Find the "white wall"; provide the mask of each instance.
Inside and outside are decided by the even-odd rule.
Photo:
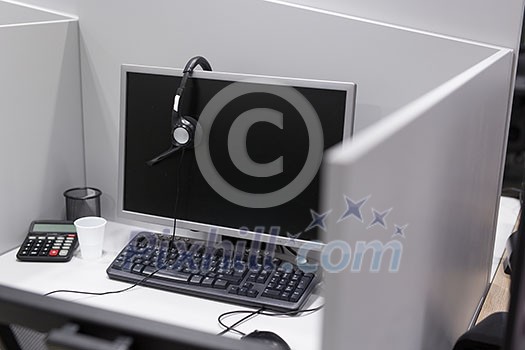
[[[3,226],[0,253],[22,243],[32,219],[63,219],[65,215],[63,191],[68,188],[85,184],[80,82],[80,66],[77,22],[63,17],[13,7],[0,2],[0,16],[8,26],[0,22],[0,43],[2,50],[0,57],[0,119],[2,123],[0,130],[0,157],[3,161],[0,176],[1,191],[0,206],[0,220]],[[33,25],[13,25],[28,22],[54,20],[61,18],[62,22],[44,23]]]
[[[356,128],[361,129],[370,125],[487,56],[493,49],[465,44],[336,16],[331,16],[258,0],[184,1],[158,0],[146,3],[138,0],[92,1],[28,0],[29,2],[63,11],[73,11],[80,19],[81,56],[88,184],[100,188],[104,193],[102,204],[103,215],[114,219],[117,194],[117,165],[120,88],[120,64],[127,63],[175,67],[183,67],[187,59],[196,54],[202,54],[210,60],[215,70],[236,72],[334,80],[355,81],[358,85],[356,116]]]
[[[495,0],[443,0],[439,1],[399,0],[394,1],[384,0],[288,0],[288,2],[310,6],[385,22],[453,36],[510,48],[517,50],[520,36],[523,14],[523,0],[511,0],[503,2]]]
[[[44,12],[26,7],[21,6],[14,4],[4,2],[0,4],[0,25],[4,26],[9,25],[25,23],[30,23],[48,21],[63,20],[65,16],[61,16],[53,13],[48,12]]]

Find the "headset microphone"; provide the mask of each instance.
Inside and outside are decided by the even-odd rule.
[[[193,118],[189,116],[183,116],[182,111],[187,81],[197,66],[201,66],[203,70],[210,71],[212,70],[210,63],[203,56],[195,56],[188,61],[183,71],[183,76],[174,98],[172,116],[171,141],[172,145],[169,149],[146,163],[151,166],[156,164],[170,156],[182,148],[191,148],[194,143],[195,135],[197,131],[197,121]]]

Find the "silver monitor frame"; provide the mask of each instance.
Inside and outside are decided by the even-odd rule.
[[[121,94],[120,117],[119,146],[118,190],[117,209],[117,220],[126,223],[160,232],[165,232],[173,227],[173,219],[169,218],[124,210],[124,164],[125,138],[127,73],[140,73],[164,75],[182,77],[182,69],[125,64],[121,68]],[[255,83],[261,82],[266,83],[274,82],[279,85],[310,88],[327,89],[347,92],[346,101],[343,140],[348,140],[353,134],[356,91],[356,84],[351,82],[342,82],[280,77],[195,70],[191,77],[235,82],[244,81]],[[212,223],[200,223],[183,220],[177,220],[177,235],[188,237],[205,239],[210,226],[216,228],[218,235],[242,238],[239,234],[239,229],[219,226]],[[298,248],[307,243],[310,250],[321,250],[325,245],[321,242],[316,242],[279,236],[272,236],[267,233],[243,232],[242,239],[249,240],[257,239],[262,242],[273,242],[277,245],[282,245],[294,248]],[[173,92],[178,88],[174,85]]]

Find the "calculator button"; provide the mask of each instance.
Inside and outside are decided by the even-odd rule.
[[[77,236],[74,234],[68,234],[67,237],[72,237],[73,238]]]
[[[30,251],[32,252],[28,254],[31,256],[35,256],[38,255],[38,251]]]
[[[34,240],[38,237],[34,236],[29,236],[28,239],[30,240]]]
[[[40,236],[39,235],[38,240],[44,240],[47,238],[44,236]]]
[[[49,235],[48,240],[54,240],[57,238],[54,236],[50,236]]]
[[[22,251],[21,250],[20,255],[24,256],[28,255],[28,251]]]
[[[70,250],[64,249],[59,252],[59,256],[67,256],[67,255],[69,251]]]
[[[52,249],[51,251],[50,249],[49,256],[57,256],[59,254],[59,250],[55,249]]]

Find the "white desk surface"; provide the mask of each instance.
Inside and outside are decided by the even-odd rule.
[[[105,270],[131,236],[142,229],[109,221],[106,231],[103,257],[95,261],[84,261],[78,252],[69,263],[32,263],[16,261],[16,249],[0,256],[0,284],[43,294],[57,289],[68,289],[99,292],[122,289],[131,284],[108,279]],[[216,334],[222,330],[217,321],[217,317],[222,313],[235,310],[244,310],[248,308],[140,286],[123,293],[100,296],[89,296],[65,293],[56,294],[52,296],[110,310]],[[278,333],[294,349],[321,349],[322,318],[323,311],[297,317],[278,317],[256,316],[236,328],[245,333],[257,330],[268,330]],[[498,222],[493,265],[496,266],[503,252],[506,240],[512,230],[519,212],[519,201],[503,197],[501,201]],[[311,297],[307,307],[315,307],[323,304],[323,298],[317,293]],[[225,319],[226,324],[232,324],[244,315],[237,315]],[[236,337],[232,332],[228,336]]]
[[[109,279],[105,271],[112,261],[132,235],[143,229],[113,222],[109,222],[106,228],[103,257],[98,260],[85,262],[78,251],[69,263],[45,263],[17,262],[16,257],[17,248],[0,256],[0,284],[41,294],[60,289],[100,292],[122,289],[130,286],[130,284]],[[98,307],[109,310],[215,334],[223,330],[217,321],[218,316],[225,312],[237,310],[257,310],[250,308],[139,286],[125,292],[101,296],[90,296],[67,293],[59,293],[49,296]],[[278,334],[294,349],[321,349],[322,317],[322,310],[313,313],[296,317],[271,317],[258,315],[235,328],[247,334],[256,330],[272,331]],[[323,304],[323,298],[316,293],[309,300],[306,307],[311,308]],[[225,318],[223,322],[231,325],[247,314],[241,314]],[[226,336],[239,337],[235,333],[229,332]]]

